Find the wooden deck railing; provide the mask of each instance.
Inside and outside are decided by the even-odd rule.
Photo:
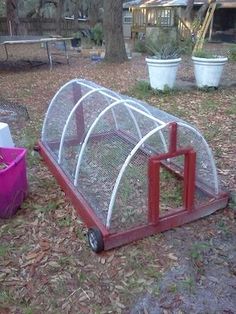
[[[178,16],[177,18],[178,24],[178,33],[181,40],[184,40],[191,39],[191,37],[192,33],[190,29],[187,25],[183,20],[182,18]]]
[[[23,32],[22,35],[31,35],[56,34],[56,20],[52,18],[20,18],[20,32]],[[88,22],[80,21],[76,22],[75,20],[69,19],[62,19],[61,22],[61,29],[63,34],[66,35],[71,35],[72,33],[77,31],[81,29],[87,29],[88,27]],[[1,17],[0,20],[0,36],[3,35],[8,35],[7,19],[5,17]]]

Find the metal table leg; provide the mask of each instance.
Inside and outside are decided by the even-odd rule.
[[[52,58],[49,47],[49,43],[48,42],[44,42],[46,43],[46,47],[48,59],[49,60],[50,70],[52,70]]]
[[[6,59],[3,61],[7,61],[9,57],[7,48],[7,44],[4,44],[5,51],[6,55]]]
[[[69,64],[69,57],[66,44],[66,41],[65,40],[63,41],[65,54],[67,61],[68,66]]]

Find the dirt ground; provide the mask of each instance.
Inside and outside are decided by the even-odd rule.
[[[223,73],[222,84],[218,90],[204,91],[196,89],[194,85],[194,75],[190,57],[184,56],[178,73],[177,89],[172,92],[157,94],[137,87],[138,82],[148,78],[144,56],[138,56],[120,65],[114,65],[95,62],[83,57],[77,51],[70,51],[70,65],[66,65],[64,57],[54,56],[58,62],[51,72],[47,64],[32,63],[33,59],[47,61],[45,50],[38,46],[12,48],[10,55],[10,62],[1,62],[4,58],[4,51],[0,49],[0,120],[9,123],[15,144],[28,148],[28,173],[30,193],[17,215],[7,220],[0,220],[0,314],[11,313],[19,314],[58,313],[106,313],[179,314],[183,313],[206,314],[236,313],[236,249],[235,203],[208,217],[186,225],[98,255],[94,254],[87,244],[86,229],[41,159],[33,149],[34,143],[40,136],[44,115],[50,101],[56,92],[64,83],[73,78],[85,78],[122,93],[132,95],[175,115],[197,126],[207,140],[214,154],[222,187],[228,191],[236,191],[236,62],[228,62]],[[230,46],[221,44],[212,44],[208,48],[226,55]],[[17,61],[16,52],[26,58],[30,58],[31,62]]]

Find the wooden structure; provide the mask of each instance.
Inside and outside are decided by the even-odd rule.
[[[145,34],[151,29],[155,28],[161,30],[169,31],[173,35],[179,35],[181,39],[191,38],[191,31],[181,17],[182,13],[183,1],[179,0],[171,1],[163,0],[147,1],[143,0],[135,3],[130,7],[132,12],[132,29],[131,27],[132,39],[138,34]]]
[[[205,18],[201,27],[198,33],[197,39],[193,50],[193,53],[197,51],[198,50],[202,49],[206,34],[206,33],[209,28],[209,27],[211,23],[211,28],[212,30],[212,25],[214,13],[216,8],[216,2],[217,1],[213,0],[210,4],[206,13]]]
[[[187,2],[187,0],[134,0],[124,4],[124,8],[129,8],[132,12],[132,26],[131,30],[133,39],[138,34],[147,34],[147,30],[152,29],[160,30],[169,31],[168,37],[173,29],[183,41],[183,39],[191,38],[193,32],[199,39],[198,45],[207,34],[210,41],[215,35],[215,33],[219,33],[230,32],[232,38],[236,38],[236,0],[220,0],[212,1],[206,0],[198,1],[194,1],[194,12],[196,13],[198,10],[206,1],[211,2],[202,24],[200,24],[197,30],[191,30],[191,27],[185,23],[184,19]]]
[[[30,35],[34,36],[36,35],[40,36],[45,35],[56,35],[56,20],[53,18],[19,18],[19,35]],[[89,29],[88,21],[85,19],[79,19],[77,23],[73,18],[66,18],[61,20],[61,27],[62,33],[66,36],[70,36],[79,30]],[[0,36],[10,35],[8,31],[7,21],[7,17],[0,17]]]

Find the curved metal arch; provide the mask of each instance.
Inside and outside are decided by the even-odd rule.
[[[164,137],[162,131],[160,131],[160,137],[164,147],[165,152],[169,151],[168,150],[168,148]],[[152,115],[150,111],[143,105],[138,102],[136,104],[142,108],[144,111],[145,109],[145,112],[151,115]],[[157,127],[158,125],[158,123],[156,122],[154,122]]]
[[[107,217],[106,226],[108,229],[110,226],[110,222],[114,205],[115,200],[116,196],[119,186],[121,180],[125,170],[129,163],[132,158],[137,151],[148,138],[154,134],[167,126],[168,124],[164,125],[162,125],[157,127],[144,136],[136,145],[132,150],[126,159],[121,168],[116,180],[111,196],[110,202],[109,204]]]
[[[136,101],[134,102],[134,100],[125,98],[125,100],[129,100],[140,106],[143,106],[141,107],[145,108],[146,113],[137,108],[133,107],[131,108],[135,111],[141,114],[162,125],[166,124],[161,120],[153,116],[147,108],[146,108],[141,104]],[[100,93],[105,96],[107,96],[114,100],[115,101],[118,99],[114,97],[108,93],[101,91]],[[83,80],[78,80],[78,78],[76,82],[84,86],[92,88],[90,85],[86,84]],[[114,94],[118,97],[120,98],[120,96],[119,94],[108,89],[105,90],[108,92],[112,92],[112,94]],[[100,86],[98,85],[97,85],[98,87]],[[122,99],[124,99],[123,97]]]
[[[96,88],[95,87],[88,84],[86,80],[81,80],[77,79],[76,83],[89,88],[92,89]],[[118,128],[118,126],[116,117],[114,112],[112,109],[112,113],[116,128],[117,130]],[[102,94],[104,93],[100,93],[105,96],[106,101],[109,103],[107,99],[108,97],[108,95],[106,93]],[[111,99],[116,100],[116,98],[110,95],[109,96]],[[116,95],[116,93],[112,91],[111,92],[111,93]],[[96,87],[100,87],[99,85],[95,84],[96,85],[98,86]]]
[[[60,143],[58,157],[58,164],[61,164],[62,152],[65,136],[67,129],[68,126],[74,113],[83,100],[85,99],[92,94],[96,92],[107,91],[107,89],[105,88],[99,88],[95,89],[92,89],[80,98],[79,100],[73,108],[70,113],[67,119],[63,129]],[[142,138],[142,135],[140,129],[134,116],[129,107],[127,109],[134,123],[138,134],[140,139]],[[117,124],[115,114],[113,110],[112,111],[113,116],[116,126]],[[103,95],[106,97],[108,97],[108,95]]]
[[[94,121],[89,130],[87,133],[81,148],[77,164],[75,174],[74,182],[74,186],[77,186],[78,182],[78,176],[82,159],[84,151],[90,136],[94,128],[100,119],[107,111],[116,106],[120,104],[124,104],[126,106],[130,106],[128,107],[134,110],[136,110],[138,109],[134,107],[129,104],[126,102],[136,104],[136,102],[132,100],[122,99],[123,100],[118,100],[115,102],[114,102],[103,110]],[[166,125],[165,123],[164,126]]]
[[[78,79],[74,79],[72,80],[71,80],[62,86],[56,93],[52,99],[46,112],[41,134],[42,140],[44,139],[45,127],[48,117],[50,110],[51,112],[52,105],[54,102],[59,93],[66,87],[71,84],[78,81],[76,80]]]
[[[142,136],[139,126],[135,117],[130,109],[126,107],[131,118],[132,119],[138,134],[138,136],[141,140]],[[105,93],[100,93],[105,96],[105,98],[109,97],[114,100],[116,101],[118,97],[118,99],[124,99],[119,94],[109,90],[112,94],[116,96],[116,98],[109,94]],[[118,129],[118,125],[115,113],[113,109],[111,109],[113,117],[113,118],[115,122],[116,129]],[[84,82],[80,80],[79,79],[79,83],[85,86],[90,86]],[[90,87],[91,89],[91,86]],[[108,89],[107,90],[108,92]]]
[[[178,125],[185,127],[190,130],[194,132],[196,134],[202,139],[204,144],[205,144],[206,148],[206,150],[210,159],[212,165],[213,171],[214,183],[215,193],[218,194],[219,194],[219,190],[218,177],[216,167],[211,150],[207,142],[203,136],[193,127],[189,125],[182,122],[178,122]]]
[[[62,134],[59,148],[58,159],[58,164],[62,163],[61,162],[62,149],[64,142],[65,136],[67,129],[68,126],[74,113],[77,109],[79,105],[80,105],[82,101],[92,94],[96,92],[98,92],[102,90],[106,90],[106,88],[96,88],[98,89],[93,89],[88,92],[79,99],[79,100],[73,108],[70,113],[68,117],[64,126]]]
[[[137,105],[141,108],[147,113],[152,116],[153,116],[149,110],[143,105],[138,102],[135,102],[136,106]],[[162,142],[164,147],[165,152],[169,151],[168,150],[166,142],[162,132],[159,133],[161,133],[160,136]],[[133,121],[134,119],[137,125],[136,130],[138,126],[138,129],[139,137],[140,139],[142,138],[142,134],[139,127],[137,123],[137,121],[135,117],[132,112],[133,111],[131,111],[133,119]],[[123,99],[125,98],[121,98],[122,97],[118,94],[116,95],[120,98],[119,99]],[[157,127],[158,124],[155,120],[154,122]],[[128,100],[127,97],[126,99]],[[130,108],[129,111],[130,113]]]

